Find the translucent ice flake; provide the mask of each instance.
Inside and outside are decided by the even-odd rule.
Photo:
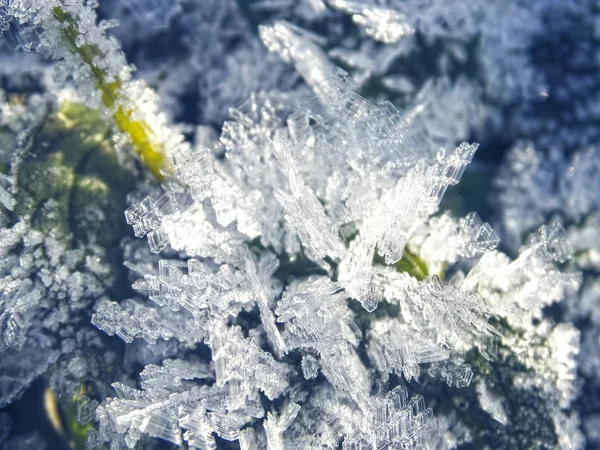
[[[159,263],[159,272],[157,277],[149,277],[146,279],[149,289],[149,298],[160,306],[167,306],[176,312],[180,307],[180,298],[184,289],[184,276],[180,267],[173,262],[162,259]]]
[[[293,166],[288,142],[279,140],[277,144],[278,150],[277,152],[289,180],[290,194],[280,189],[274,195],[285,210],[285,218],[298,234],[302,243],[315,253],[316,258],[323,258],[327,256],[334,258],[338,257],[341,244],[338,237],[339,229],[326,214],[325,210],[314,193],[303,181],[299,176],[295,167]]]
[[[281,321],[285,321],[285,338],[290,348],[307,349],[316,350],[320,356],[319,364],[322,372],[332,385],[349,393],[356,402],[363,405],[368,395],[368,374],[364,365],[359,359],[354,347],[358,345],[358,331],[353,321],[353,315],[343,300],[345,296],[333,282],[326,278],[314,277],[302,282],[292,284],[283,295],[282,307],[277,309]]]
[[[216,224],[214,214],[210,210],[206,211],[202,204],[195,203],[184,211],[179,211],[163,219],[162,227],[170,245],[175,250],[184,251],[194,257],[209,257],[220,263],[234,263],[240,260],[241,249],[244,236],[239,233],[231,232]]]
[[[94,418],[95,411],[98,406],[98,402],[89,398],[89,397],[85,395],[81,395],[77,397],[76,406],[76,418],[77,422],[81,425],[86,425],[90,423]]]
[[[151,251],[157,254],[169,244],[166,234],[160,228],[162,218],[176,211],[177,205],[175,198],[172,194],[167,193],[162,196],[156,201],[149,197],[145,198],[142,202],[133,205],[125,211],[125,216],[128,224],[133,226],[135,236],[140,237],[147,236]]]
[[[34,285],[30,279],[18,280],[5,279],[4,283],[0,284],[0,352],[7,348],[20,349],[24,345],[29,324],[28,316],[40,302],[43,298],[44,292],[41,286]]]
[[[436,433],[438,425],[431,409],[426,407],[422,395],[413,396],[409,401],[406,389],[398,386],[383,397],[374,397],[370,399],[369,408],[369,413],[361,423],[352,423],[356,427],[344,437],[342,448],[347,449],[358,448],[362,449],[373,448],[388,448],[401,447],[413,449],[421,447]],[[346,417],[346,420],[354,421],[358,418]]]
[[[454,153],[439,153],[439,164],[428,167],[417,165],[413,168],[391,188],[383,192],[380,198],[371,209],[369,217],[365,219],[358,236],[351,244],[348,252],[340,265],[340,280],[350,294],[370,308],[374,308],[373,296],[370,292],[370,268],[376,249],[378,254],[385,258],[385,264],[393,264],[401,259],[407,241],[423,221],[435,211],[448,185],[457,182],[477,147],[463,143]],[[492,239],[487,232],[482,239]],[[476,245],[485,246],[486,244],[477,243]]]
[[[467,165],[471,162],[473,157],[479,146],[478,144],[470,144],[463,142],[452,152],[446,152],[444,149],[438,153],[437,158],[444,174],[447,178],[449,184],[453,185],[458,184],[462,176]]]
[[[411,36],[414,32],[413,27],[408,23],[405,16],[401,13],[395,10],[377,6],[369,2],[341,0],[329,0],[328,3],[333,7],[352,15],[352,20],[358,25],[364,28],[365,32],[370,36],[379,41],[389,44],[394,43],[406,36]]]
[[[461,388],[469,386],[473,377],[473,372],[470,365],[463,363],[462,360],[456,361],[451,360],[451,361],[440,363],[435,363],[431,365],[428,371],[429,375],[433,377],[442,379],[450,386]]]
[[[508,318],[509,322],[526,326],[532,317],[541,317],[542,308],[559,300],[579,286],[579,278],[577,274],[560,272],[554,264],[555,260],[564,260],[570,251],[561,226],[555,225],[542,227],[537,234],[532,235],[529,245],[522,247],[518,258],[511,262],[506,256],[498,252],[488,252],[468,274],[462,285],[465,290],[479,292],[493,313]]]
[[[160,261],[158,275],[146,275],[143,281],[136,282],[133,287],[138,290],[146,292],[150,298],[159,308],[148,307],[132,301],[124,303],[127,313],[116,303],[101,303],[92,320],[100,328],[111,334],[116,333],[128,341],[139,336],[150,342],[154,342],[159,336],[167,339],[171,336],[187,342],[200,341],[213,322],[239,313],[241,309],[253,304],[258,305],[268,339],[277,353],[283,356],[287,350],[284,342],[277,329],[274,316],[269,306],[278,291],[270,278],[277,265],[277,259],[271,254],[266,253],[256,262],[248,252],[239,258],[247,265],[243,270],[227,264],[218,265],[213,262],[196,259],[188,259],[187,266],[178,261]],[[168,325],[170,319],[176,323]]]
[[[310,355],[305,355],[302,359],[302,372],[305,379],[313,379],[317,377],[319,368],[318,361],[314,356]]]
[[[277,268],[279,262],[273,254],[264,254],[257,264],[252,257],[247,257],[245,261],[245,269],[253,292],[256,298],[262,322],[268,339],[274,350],[277,357],[282,358],[288,351],[287,346],[280,333],[275,323],[275,317],[269,306],[270,277]]]
[[[190,187],[192,197],[197,201],[202,201],[212,194],[212,183],[216,182],[216,175],[214,165],[213,157],[207,148],[197,151],[187,148],[181,148],[176,150],[173,155],[173,164],[176,170],[177,175],[180,180]]]
[[[470,213],[465,217],[458,220],[452,217],[447,212],[439,216],[433,217],[424,224],[416,229],[411,238],[411,250],[416,253],[433,268],[438,267],[442,263],[454,263],[461,257],[473,257],[494,249],[499,241],[497,235],[488,223],[483,223],[476,213]]]
[[[97,439],[100,442],[110,439],[114,439],[113,434],[119,434],[129,448],[134,448],[143,434],[158,437],[178,445],[182,444],[184,440],[193,446],[203,448],[214,448],[214,439],[211,435],[212,431],[229,438],[228,431],[219,423],[227,418],[235,437],[245,422],[239,415],[227,415],[223,400],[226,394],[216,387],[200,386],[194,383],[182,384],[180,380],[190,378],[202,378],[205,372],[203,368],[199,373],[193,373],[193,366],[182,372],[175,366],[181,367],[181,363],[162,371],[162,376],[169,376],[173,384],[158,388],[147,386],[142,391],[117,383],[113,385],[119,397],[110,399],[98,409],[97,416],[100,423],[100,428]],[[182,434],[182,429],[187,431]]]
[[[270,412],[267,414],[267,418],[263,423],[267,438],[268,450],[284,450],[285,448],[282,435],[289,427],[292,422],[296,417],[300,409],[300,405],[293,402],[289,402],[284,407],[280,415],[276,415]]]
[[[548,255],[551,259],[560,263],[563,263],[572,257],[572,250],[567,238],[565,231],[559,223],[554,222],[549,225],[543,225],[537,234],[532,235],[530,242],[534,247],[538,247]]]
[[[110,335],[117,335],[126,342],[130,343],[138,337],[151,344],[155,343],[160,338],[167,340],[174,337],[181,342],[195,343],[201,342],[205,334],[202,330],[186,325],[191,318],[182,312],[174,312],[167,308],[162,309],[149,307],[131,300],[126,300],[120,304],[106,300],[102,300],[97,307],[91,321],[96,327]]]
[[[367,352],[376,369],[380,372],[385,380],[393,371],[409,381],[414,378],[418,378],[420,371],[419,364],[428,363],[435,363],[447,360],[450,353],[444,348],[420,336],[408,326],[400,324],[397,319],[378,321],[369,332],[367,336]]]
[[[306,106],[310,118],[314,121],[315,141],[311,144],[327,150],[338,157],[338,166],[332,166],[333,171],[339,171],[348,164],[362,178],[368,172],[384,172],[387,178],[369,181],[385,182],[391,174],[403,173],[416,162],[419,157],[429,156],[433,150],[422,127],[410,126],[405,116],[388,101],[375,105],[355,92],[355,86],[344,71],[338,69],[335,74],[322,82],[314,89],[317,97]],[[324,139],[319,141],[320,134]],[[410,119],[413,123],[419,121]]]
[[[409,232],[413,226],[423,219],[433,204],[428,205],[428,190],[426,185],[429,181],[415,173],[399,181],[396,186],[385,193],[376,205],[372,215],[364,225],[359,235],[351,244],[348,253],[342,261],[340,268],[340,280],[351,295],[358,299],[369,310],[374,309],[376,301],[373,305],[373,296],[370,292],[370,283],[371,277],[370,270],[376,247],[378,253],[382,255],[388,264],[397,262],[402,256]]]
[[[492,338],[499,335],[498,331],[488,323],[490,312],[481,298],[478,294],[473,294],[449,285],[443,285],[438,277],[434,275],[416,289],[413,293],[409,294],[406,304],[409,308],[416,308],[426,321],[431,321],[437,335],[437,340],[457,352],[465,351],[480,343],[482,339]]]
[[[275,312],[278,317],[277,322],[286,322],[296,317],[300,317],[309,316],[322,308],[327,308],[335,304],[343,301],[346,297],[340,285],[325,277],[312,276],[303,281],[289,285],[278,304]]]
[[[141,385],[144,390],[159,389],[167,385],[180,386],[183,380],[204,379],[213,379],[213,374],[208,364],[188,361],[167,359],[162,362],[162,366],[152,365],[147,365],[140,374],[141,381]]]
[[[302,76],[308,85],[315,86],[330,76],[335,68],[318,45],[319,38],[308,32],[286,21],[281,20],[272,25],[261,25],[259,28],[259,34],[263,43],[272,52],[278,53],[285,61],[293,63],[296,69]]]
[[[461,219],[461,234],[464,238],[463,248],[460,249],[461,256],[469,257],[495,249],[500,240],[497,235],[488,223],[483,223],[476,213],[470,213],[463,219]]]
[[[350,296],[358,300],[369,313],[377,308],[378,303],[378,299],[371,286],[372,275],[371,268],[372,263],[375,252],[375,244],[366,240],[359,235],[350,243],[349,250],[340,265],[339,281]]]
[[[288,385],[288,370],[287,365],[276,361],[271,354],[264,351],[252,340],[243,338],[240,327],[228,327],[220,321],[212,327],[209,333],[209,341],[213,354],[217,386],[223,387],[228,384],[229,390],[229,408],[234,409],[242,408],[246,402],[254,398],[259,388],[270,399],[276,399]]]
[[[480,405],[482,409],[491,415],[495,420],[504,425],[508,424],[508,418],[503,407],[501,398],[489,391],[484,381],[481,381],[477,384],[476,389]]]

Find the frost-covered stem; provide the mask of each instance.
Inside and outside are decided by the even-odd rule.
[[[95,45],[89,44],[77,45],[76,41],[79,34],[76,18],[66,12],[61,7],[57,6],[52,9],[55,18],[62,26],[61,30],[70,52],[80,57],[83,62],[90,68],[92,74],[96,81],[96,85],[102,94],[101,98],[104,105],[113,112],[112,116],[118,128],[129,136],[136,152],[145,165],[160,182],[165,178],[161,171],[164,161],[164,153],[159,145],[153,143],[150,137],[152,133],[149,125],[144,121],[133,119],[137,109],[133,102],[127,102],[131,107],[118,106],[115,111],[117,100],[124,100],[120,95],[121,81],[117,78],[113,81],[107,81],[106,72],[93,62],[96,56],[103,56],[101,51]]]

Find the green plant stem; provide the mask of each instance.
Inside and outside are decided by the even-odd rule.
[[[107,81],[106,71],[97,66],[94,62],[95,58],[104,56],[96,46],[91,44],[76,45],[76,39],[80,33],[75,18],[56,5],[53,9],[54,16],[61,25],[64,38],[67,45],[72,53],[80,57],[83,62],[90,68],[92,74],[96,81],[96,85],[102,94],[102,102],[109,110],[113,111],[119,98],[122,82],[118,79],[111,81]],[[160,182],[165,178],[162,171],[164,163],[164,153],[162,148],[151,141],[152,132],[150,126],[144,121],[133,119],[134,114],[138,111],[134,104],[130,107],[119,106],[113,113],[113,118],[118,128],[130,137],[133,147],[144,164]]]

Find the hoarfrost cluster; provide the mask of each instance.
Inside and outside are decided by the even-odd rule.
[[[44,409],[60,445],[72,448],[157,448],[167,442],[184,448],[297,449],[554,448],[572,449],[599,445],[598,424],[600,302],[600,157],[593,118],[598,108],[596,87],[578,69],[598,66],[584,53],[597,45],[600,12],[594,2],[386,0],[187,0],[167,1],[0,0],[1,59],[0,83],[0,407],[19,404],[44,386]],[[597,31],[577,40],[565,64],[566,87],[558,89],[554,64],[545,54],[554,28],[566,33],[570,21]],[[0,448],[53,446],[30,428],[14,432],[10,414],[0,411]],[[546,121],[540,104],[546,101],[560,105]],[[504,161],[492,154],[502,148]]]

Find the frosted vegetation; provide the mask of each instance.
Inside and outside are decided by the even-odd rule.
[[[76,449],[175,448],[269,450],[330,448],[352,450],[490,448],[581,449],[600,445],[600,152],[599,125],[600,6],[595,1],[429,0],[0,0],[0,449]],[[19,423],[22,408],[39,409],[40,423]]]

